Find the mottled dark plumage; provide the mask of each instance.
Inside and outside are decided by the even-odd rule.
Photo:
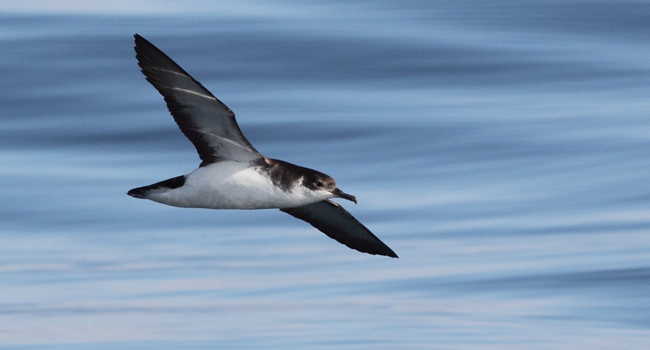
[[[326,179],[331,177],[315,170],[295,165],[281,160],[273,159],[267,159],[267,163],[265,170],[269,175],[274,183],[281,187],[283,190],[287,191],[295,186],[296,182],[301,181],[307,187],[313,190],[317,189],[314,183],[320,179]]]

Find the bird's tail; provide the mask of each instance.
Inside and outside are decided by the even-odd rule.
[[[185,181],[185,175],[180,176],[176,177],[166,180],[150,185],[132,189],[126,193],[129,195],[136,198],[144,199],[148,199],[148,195],[151,191],[160,190],[172,189],[180,187],[184,185]]]

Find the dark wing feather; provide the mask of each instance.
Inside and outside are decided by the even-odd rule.
[[[173,117],[183,133],[195,146],[202,161],[201,166],[216,162],[223,159],[227,159],[245,162],[257,160],[262,157],[243,135],[236,122],[234,113],[165,54],[141,36],[135,33],[135,50],[138,63],[147,79],[160,93],[164,98]]]
[[[396,254],[370,231],[347,211],[338,204],[327,200],[295,208],[281,208],[280,210],[297,218],[305,221],[324,233],[331,238],[353,249],[366,253],[387,256],[397,258]]]

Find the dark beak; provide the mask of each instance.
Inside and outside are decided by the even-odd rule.
[[[348,194],[345,193],[338,188],[332,191],[332,195],[333,193],[335,197],[341,198],[352,201],[356,204],[357,204],[357,201],[355,196]]]

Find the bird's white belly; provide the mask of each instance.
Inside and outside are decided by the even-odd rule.
[[[296,207],[322,200],[321,198],[315,198],[301,190],[299,185],[286,191],[274,185],[270,178],[258,167],[251,167],[247,164],[231,161],[222,161],[199,168],[187,175],[183,186],[177,188],[150,194],[149,199],[161,203],[179,207],[186,207],[216,209],[260,209]]]

